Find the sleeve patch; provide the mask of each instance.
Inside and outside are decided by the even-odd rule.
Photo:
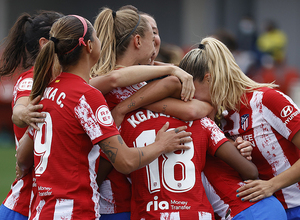
[[[30,90],[32,89],[33,79],[31,78],[27,78],[23,80],[19,83],[18,90],[21,91]]]
[[[105,126],[109,126],[113,125],[113,118],[110,111],[106,105],[102,105],[99,107],[98,108],[96,112],[96,116],[97,120],[101,125]]]

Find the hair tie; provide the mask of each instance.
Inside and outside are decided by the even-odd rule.
[[[134,32],[137,28],[140,22],[140,18],[141,18],[139,14],[138,13],[139,18],[138,21],[136,25],[129,34],[127,34],[125,38],[124,37],[122,41],[121,39],[121,41],[117,46],[117,47],[127,40]]]
[[[56,44],[60,41],[58,39],[54,37],[50,37],[50,40],[54,42],[54,44]]]
[[[205,49],[205,45],[203,44],[199,44],[198,48],[201,49]]]
[[[83,25],[84,29],[83,36],[78,39],[79,42],[78,43],[75,47],[66,53],[64,54],[67,54],[73,51],[77,46],[81,46],[82,45],[87,46],[85,42],[84,43],[84,38],[87,32],[87,24],[86,20],[82,17],[77,15],[70,15],[68,16],[73,16],[79,19]]]
[[[116,15],[116,13],[117,12],[113,11],[112,12],[113,19],[115,19]]]

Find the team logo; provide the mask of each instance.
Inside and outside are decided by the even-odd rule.
[[[249,114],[244,114],[246,115],[242,115],[241,118],[241,127],[244,131],[248,128],[249,124]]]
[[[281,117],[285,117],[289,116],[292,112],[293,111],[293,107],[289,105],[287,106],[285,106],[282,110],[280,114],[281,114]]]
[[[27,78],[23,80],[19,83],[18,89],[19,91],[30,90],[32,89],[33,79],[31,78]]]
[[[104,126],[111,126],[113,123],[113,118],[110,111],[106,105],[103,105],[99,107],[96,112],[96,117],[99,123]]]

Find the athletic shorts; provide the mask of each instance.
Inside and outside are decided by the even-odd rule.
[[[299,220],[300,218],[300,206],[292,208],[289,209],[286,209],[287,219],[290,220]]]
[[[28,220],[28,217],[25,216],[8,208],[2,204],[1,203],[0,210],[0,220]]]
[[[234,216],[232,220],[276,220],[287,220],[287,216],[284,208],[280,202],[279,203],[278,199],[273,196],[261,200],[253,205],[244,210],[235,216]]]
[[[101,220],[130,220],[130,212],[122,212],[122,213],[106,214],[101,214],[100,219]]]

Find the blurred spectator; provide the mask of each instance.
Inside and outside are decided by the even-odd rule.
[[[275,22],[271,20],[267,20],[265,23],[264,28],[264,32],[258,37],[257,42],[257,46],[258,48],[263,54],[270,55],[273,59],[275,63],[280,63],[284,61],[285,57],[285,51],[287,44],[287,39],[286,35],[283,31],[279,29]]]
[[[237,40],[235,36],[227,30],[223,29],[220,29],[216,31],[215,32],[212,36],[224,43],[232,53],[237,63],[243,72],[248,75],[249,72],[256,63],[256,58],[253,52],[249,50],[244,50],[240,49]]]
[[[238,28],[238,32],[237,36],[238,46],[240,50],[247,51],[251,51],[255,52],[257,50],[256,46],[257,36],[257,30],[256,25],[254,21],[251,16],[245,15],[247,16],[241,17],[243,18],[239,21]]]
[[[268,83],[273,81],[281,87],[277,88],[284,93],[288,95],[294,100],[295,98],[295,86],[298,86],[299,82],[298,84],[300,74],[298,69],[294,67],[288,66],[286,62],[286,56],[285,52],[287,45],[288,40],[286,34],[281,30],[277,26],[274,21],[267,20],[264,27],[265,32],[260,35],[257,42],[258,49],[262,52],[261,63],[261,67],[251,78],[258,82],[264,82]]]

